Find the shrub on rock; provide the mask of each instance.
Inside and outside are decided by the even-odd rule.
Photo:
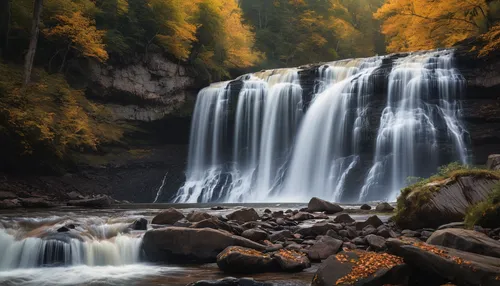
[[[496,184],[486,200],[478,203],[470,207],[467,211],[465,218],[465,222],[468,227],[472,227],[476,225],[488,228],[494,228],[500,226],[500,184]]]

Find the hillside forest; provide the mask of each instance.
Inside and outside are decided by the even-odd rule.
[[[147,58],[148,53],[161,51],[170,61],[188,66],[197,80],[206,83],[227,79],[245,72],[268,68],[288,67],[317,62],[398,52],[447,48],[472,39],[471,51],[479,58],[486,57],[500,48],[500,0],[196,0],[0,0],[0,140],[2,144],[0,170],[41,170],[53,172],[73,162],[75,153],[99,151],[102,146],[123,143],[124,134],[134,128],[125,122],[114,122],[105,107],[98,102],[89,100],[84,84],[86,63],[91,61],[106,64],[127,64],[130,58],[140,56]],[[74,70],[81,70],[77,77]]]

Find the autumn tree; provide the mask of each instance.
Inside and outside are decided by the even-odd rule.
[[[476,36],[487,31],[491,25],[489,17],[489,4],[486,2],[494,2],[496,1],[476,0],[422,0],[418,1],[410,0],[389,0],[373,15],[378,19],[383,20],[382,32],[388,37],[388,50],[393,52],[432,49],[440,47],[449,47],[456,43],[472,36]]]
[[[31,32],[30,37],[30,41],[28,51],[25,57],[24,80],[24,85],[27,85],[30,81],[31,74],[34,60],[36,52],[39,33],[39,29],[40,21],[43,5],[43,0],[35,0],[34,3],[33,15]]]

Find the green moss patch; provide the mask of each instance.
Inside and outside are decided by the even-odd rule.
[[[468,210],[466,214],[465,221],[466,225],[471,228],[476,225],[488,228],[497,228],[500,224],[500,184],[497,184],[493,190],[486,201],[477,204],[473,206]]]

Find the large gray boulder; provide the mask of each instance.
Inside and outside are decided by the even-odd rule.
[[[277,271],[279,267],[278,263],[269,255],[256,250],[237,246],[230,246],[223,250],[217,257],[217,266],[223,271],[229,273],[260,273]]]
[[[152,221],[152,224],[168,225],[172,225],[185,217],[181,212],[174,208],[170,208],[164,211],[163,211],[154,217]]]
[[[386,242],[390,253],[404,258],[405,263],[411,267],[429,275],[442,277],[446,281],[450,281],[457,285],[498,286],[499,282],[498,277],[500,277],[500,259],[493,257],[476,254],[439,246],[433,246],[420,242],[406,240],[388,239]]]
[[[500,243],[484,234],[473,230],[457,229],[446,229],[442,230],[438,230],[431,235],[427,241],[428,244],[442,246],[460,250],[479,254],[489,256],[500,258]]]
[[[398,204],[405,207],[398,210],[395,220],[401,228],[415,229],[424,228],[436,228],[444,224],[460,221],[464,219],[467,209],[471,206],[479,202],[486,200],[494,186],[498,184],[500,180],[492,175],[490,171],[486,170],[476,174],[447,179],[440,181],[432,182],[426,185],[419,187],[405,189],[398,199]]]
[[[240,246],[262,251],[266,249],[265,246],[239,236],[223,231],[208,228],[194,229],[196,228],[173,227],[157,229],[147,231],[143,238],[143,243],[142,247],[146,256],[147,260],[154,262],[179,263],[187,263],[191,262],[200,263],[208,263],[215,262],[218,254],[229,246]]]
[[[343,245],[343,241],[333,238],[329,236],[322,236],[318,241],[307,250],[307,254],[309,258],[314,261],[318,261],[326,259],[330,256],[337,253]]]
[[[336,204],[320,199],[316,197],[313,197],[308,204],[307,210],[310,212],[324,212],[328,214],[334,214],[343,211],[343,208]]]
[[[260,218],[257,212],[252,208],[245,208],[233,212],[233,213],[228,214],[227,217],[229,220],[233,220],[238,222],[240,223],[244,223],[252,221],[256,221],[260,219]]]

